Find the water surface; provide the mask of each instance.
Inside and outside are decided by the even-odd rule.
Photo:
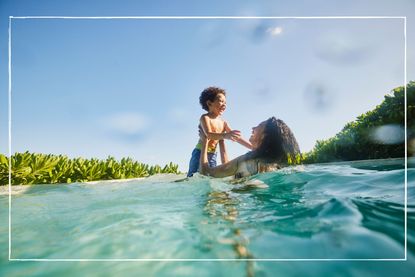
[[[12,195],[12,258],[67,259],[316,259],[401,259],[405,257],[404,160],[379,160],[290,167],[275,172],[260,174],[240,182],[197,176],[186,181],[176,181],[184,176],[160,175],[144,179],[84,184],[31,186],[22,192]],[[413,231],[415,224],[415,168],[409,167],[408,172],[408,261],[362,263],[354,261],[331,262],[262,262],[256,261],[206,262],[53,262],[6,262],[7,255],[2,255],[0,271],[9,276],[69,276],[78,275],[101,276],[145,274],[155,275],[216,276],[274,276],[280,274],[321,276],[336,272],[337,276],[390,275],[398,271],[404,276],[414,272],[415,237]],[[7,254],[8,235],[7,213],[1,213],[1,249]],[[4,194],[0,199],[1,211],[8,210],[8,197]]]

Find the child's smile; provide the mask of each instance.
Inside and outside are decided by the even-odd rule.
[[[214,101],[212,102],[208,101],[209,112],[217,116],[220,115],[222,115],[226,109],[226,97],[222,94],[218,94]]]

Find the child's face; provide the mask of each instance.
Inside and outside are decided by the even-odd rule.
[[[209,112],[214,114],[217,115],[222,115],[223,113],[226,109],[226,98],[224,94],[219,93],[216,97],[214,101],[207,101],[208,109],[209,107]]]

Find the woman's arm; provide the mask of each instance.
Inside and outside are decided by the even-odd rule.
[[[208,116],[207,115],[203,115],[200,120],[200,125],[207,138],[211,140],[218,140],[229,139],[235,141],[237,141],[240,137],[240,131],[236,130],[227,130],[224,132],[218,133],[212,132],[212,130],[210,124],[210,120]],[[225,125],[226,127],[226,123],[225,121]]]
[[[221,159],[222,164],[224,164],[228,162],[228,157],[226,149],[225,142],[224,140],[220,140],[219,143]]]
[[[251,143],[245,140],[240,136],[235,140],[233,141],[235,141],[251,150],[252,150],[252,146]],[[227,123],[226,121],[225,124],[225,132],[229,132],[232,131],[230,127]]]
[[[251,150],[252,150],[252,146],[251,143],[245,140],[241,137],[237,140],[235,141],[242,145],[246,147]]]
[[[204,132],[200,132],[201,144],[200,171],[201,174],[210,176],[215,177],[224,177],[234,175],[237,169],[238,163],[238,158],[223,164],[219,166],[213,167],[209,167],[208,162],[207,147],[208,141],[206,137],[203,133]]]

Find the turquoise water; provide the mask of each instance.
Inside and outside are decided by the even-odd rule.
[[[187,181],[176,181],[184,176],[161,175],[139,180],[85,184],[30,186],[12,196],[12,258],[21,259],[282,259],[401,259],[405,257],[404,248],[404,160],[380,160],[374,161],[302,166],[254,176],[240,183],[235,183],[227,179],[215,179],[197,176]],[[0,238],[1,249],[0,276],[134,276],[138,274],[164,276],[274,276],[278,275],[315,276],[331,275],[340,276],[389,276],[398,272],[403,276],[411,276],[415,268],[415,205],[415,167],[408,168],[408,261],[376,261],[372,262],[344,261],[197,261],[63,262],[7,262],[8,244],[8,195],[3,194],[0,198],[1,215]]]

